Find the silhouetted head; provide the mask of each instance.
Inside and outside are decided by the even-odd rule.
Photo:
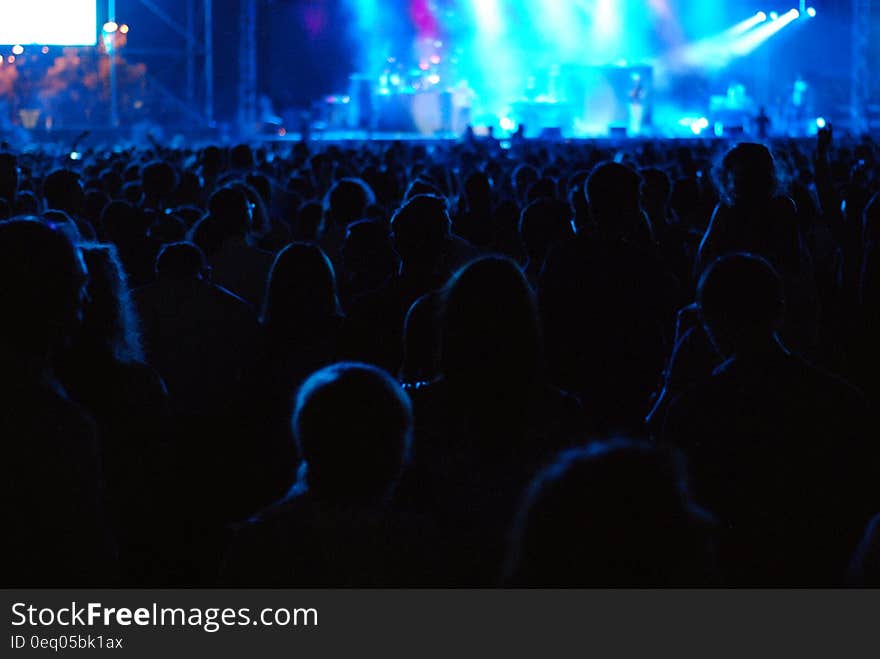
[[[441,291],[432,291],[416,300],[410,307],[404,319],[403,359],[400,371],[401,380],[407,383],[419,383],[430,382],[436,379],[441,373],[440,360],[441,330],[440,321],[443,301]]]
[[[527,164],[520,164],[514,171],[512,177],[512,182],[515,195],[520,202],[525,201],[528,192],[532,185],[538,181],[539,177],[538,171],[532,166]]]
[[[640,193],[641,177],[627,166],[614,162],[606,162],[597,166],[590,175],[586,184],[586,194],[592,218],[602,228],[615,233],[621,232],[628,233],[635,230],[641,218]]]
[[[543,177],[530,186],[527,193],[526,198],[528,202],[532,202],[542,199],[556,199],[558,190],[557,191],[556,181],[551,178]]]
[[[222,224],[212,215],[206,215],[196,222],[187,234],[187,240],[195,244],[207,255],[214,255],[223,245],[229,234],[224,232]]]
[[[543,264],[546,257],[552,246],[573,237],[573,231],[571,223],[571,211],[568,204],[549,198],[543,198],[533,202],[522,211],[519,225],[519,229],[522,240],[531,261]]]
[[[207,279],[210,274],[210,268],[203,252],[197,245],[191,242],[182,241],[164,245],[158,253],[155,264],[155,271],[158,279]]]
[[[272,187],[268,177],[262,174],[256,173],[251,173],[246,176],[246,184],[252,188],[258,193],[263,204],[267,206],[271,205],[272,201]]]
[[[54,171],[47,176],[43,183],[43,195],[47,209],[58,209],[76,215],[82,212],[84,197],[84,192],[80,177],[76,172],[64,169]]]
[[[404,201],[408,201],[418,196],[427,195],[442,197],[442,193],[436,185],[424,179],[418,178],[410,183],[405,192],[404,197]]]
[[[406,202],[393,216],[391,222],[392,234],[395,246],[403,262],[434,259],[441,253],[449,236],[451,223],[445,199],[437,196],[419,195]]]
[[[117,196],[121,188],[123,181],[119,172],[109,167],[100,172],[98,178],[100,186],[106,193],[112,197]]]
[[[176,171],[169,163],[162,161],[152,161],[144,166],[142,172],[142,188],[147,202],[154,203],[168,200],[178,187],[178,176]]]
[[[672,183],[667,173],[661,169],[657,168],[647,168],[640,172],[642,179],[641,194],[645,208],[652,212],[660,213],[664,211],[669,203],[672,190]]]
[[[752,352],[772,345],[783,316],[784,306],[783,288],[781,278],[769,262],[753,254],[739,253],[721,257],[710,265],[699,281],[697,299],[705,327],[717,350],[724,356]]]
[[[222,169],[224,164],[224,153],[218,146],[208,146],[203,151],[201,155],[202,169],[206,176],[211,177],[216,177]]]
[[[124,200],[132,204],[139,204],[143,195],[142,187],[139,181],[129,181],[122,186],[121,195]]]
[[[175,192],[174,200],[177,206],[200,206],[203,201],[203,182],[200,176],[194,171],[185,171],[181,174],[179,184]]]
[[[352,277],[365,276],[371,276],[375,278],[386,278],[394,273],[399,265],[388,224],[384,222],[366,220],[353,223],[348,227],[342,248],[343,270]]]
[[[441,362],[443,374],[446,379],[465,386],[485,384],[486,379],[501,380],[501,386],[522,387],[538,378],[542,360],[540,328],[534,294],[518,265],[510,259],[501,257],[486,257],[468,264],[449,281],[445,294],[441,348]]]
[[[143,361],[143,355],[137,318],[131,301],[124,271],[114,245],[90,244],[82,247],[82,253],[89,275],[82,324],[77,334],[81,341],[119,360],[126,361]]]
[[[863,218],[863,241],[865,244],[880,242],[880,193],[876,193],[871,199],[864,209]]]
[[[681,221],[685,221],[694,216],[698,208],[700,200],[700,190],[698,180],[691,177],[681,178],[676,180],[673,186],[670,198],[670,206]]]
[[[344,227],[354,221],[364,219],[367,207],[375,201],[374,195],[365,182],[360,179],[350,178],[344,178],[334,184],[328,193],[325,203],[325,207],[328,217],[335,225]]]
[[[134,205],[125,201],[111,201],[102,211],[100,223],[106,238],[118,245],[125,245],[144,237],[146,232],[145,219]]]
[[[262,196],[254,187],[246,183],[238,182],[231,185],[242,190],[247,198],[250,215],[250,230],[258,234],[268,231],[271,225],[271,221]]]
[[[292,226],[292,238],[297,241],[306,242],[317,242],[321,239],[324,228],[324,213],[322,205],[316,202],[305,202],[298,207],[296,218]]]
[[[76,244],[80,243],[83,238],[76,223],[66,212],[58,210],[49,210],[42,214],[43,221],[53,228],[64,233],[70,241]]]
[[[322,369],[307,379],[298,392],[292,423],[294,437],[301,457],[307,465],[307,479],[310,490],[322,498],[372,500],[388,494],[409,458],[413,420],[410,400],[397,382],[386,373],[375,367],[356,363],[342,363]]]
[[[465,195],[467,200],[468,208],[472,210],[488,210],[491,205],[492,187],[492,183],[490,178],[485,172],[476,172],[468,176],[465,182]]]
[[[753,143],[741,143],[729,151],[725,156],[717,173],[719,187],[728,204],[735,205],[760,203],[768,201],[776,193],[778,186],[776,166],[772,155],[765,145]]]
[[[574,219],[576,230],[580,231],[589,223],[590,219],[589,207],[586,196],[586,182],[589,177],[589,172],[581,170],[577,172],[570,177],[568,181],[568,200],[574,212]]]
[[[19,219],[0,223],[0,307],[3,317],[0,327],[0,344],[21,355],[45,356],[50,350],[66,343],[80,322],[87,283],[87,272],[80,253],[64,233],[38,221],[26,219]]]
[[[208,208],[212,221],[225,238],[245,238],[250,231],[252,222],[252,212],[251,205],[244,190],[240,186],[232,185],[227,185],[214,192],[210,198]]]
[[[109,196],[103,190],[96,188],[91,188],[85,191],[83,210],[83,217],[95,227],[100,226],[101,215],[104,208],[111,200]]]
[[[13,205],[16,200],[16,196],[19,183],[19,170],[16,156],[8,152],[0,152],[0,199],[5,199],[9,205]]]
[[[33,192],[29,191],[20,191],[15,197],[15,202],[13,208],[13,216],[18,215],[34,215],[39,213],[39,203]]]
[[[231,168],[241,170],[251,170],[255,165],[254,155],[250,146],[246,144],[240,144],[235,146],[231,149],[229,158]]]
[[[165,244],[184,240],[187,233],[187,228],[185,223],[176,215],[171,215],[164,213],[159,213],[155,215],[153,220],[147,231],[147,236],[156,244]]]
[[[616,587],[676,585],[705,582],[708,561],[707,533],[699,527],[704,524],[687,497],[684,465],[680,455],[645,443],[618,440],[564,452],[554,464],[539,474],[528,490],[525,503],[515,526],[507,570],[508,584],[519,586],[562,587]]]
[[[275,259],[269,274],[262,312],[262,322],[271,329],[288,330],[322,321],[339,314],[336,279],[332,264],[320,247],[311,243],[292,243],[279,252]]]

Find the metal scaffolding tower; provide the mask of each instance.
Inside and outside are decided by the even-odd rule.
[[[214,127],[214,78],[213,55],[213,0],[182,0],[182,21],[163,7],[162,3],[156,0],[137,0],[171,30],[182,42],[182,48],[154,47],[126,49],[131,55],[185,54],[185,88],[181,99],[153,78],[152,84],[171,102],[182,110],[188,122],[207,127]],[[108,15],[112,21],[115,17],[117,0],[108,0]],[[197,21],[197,4],[202,4],[203,21]],[[198,71],[200,61],[203,65],[203,77],[199,80]]]
[[[855,133],[863,133],[869,129],[869,105],[871,89],[870,51],[871,37],[872,0],[852,0],[852,47],[850,112],[851,110],[851,130]]]
[[[237,130],[241,137],[250,137],[256,131],[257,108],[257,0],[240,0],[240,25],[238,95]]]

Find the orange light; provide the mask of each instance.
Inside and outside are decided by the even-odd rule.
[[[20,55],[24,52],[24,48],[21,44],[17,44],[12,47],[12,53],[15,55]]]
[[[7,59],[7,60],[10,64],[15,62],[15,58],[16,59],[14,55],[10,55]]]
[[[127,34],[128,33],[130,29],[128,25],[127,24],[123,24],[119,27],[119,31],[123,34]]]
[[[42,53],[44,54],[48,54],[49,52],[49,47],[47,46],[43,46],[41,50]]]

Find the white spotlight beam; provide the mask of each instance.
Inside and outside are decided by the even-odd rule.
[[[758,27],[742,37],[731,46],[731,53],[736,56],[744,56],[754,51],[769,39],[783,29],[788,25],[799,18],[800,14],[799,9],[792,9],[784,14],[779,16],[777,20],[764,24]]]
[[[766,13],[761,11],[719,33],[686,46],[673,54],[672,59],[678,66],[694,67],[720,68],[726,65],[731,57],[730,46],[737,38],[754,30],[763,23],[769,21]]]
[[[742,35],[758,25],[767,21],[767,14],[761,11],[736,25],[733,26],[715,38],[730,38]]]

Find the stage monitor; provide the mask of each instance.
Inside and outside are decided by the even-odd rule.
[[[97,0],[0,0],[0,45],[32,44],[45,45],[92,46],[97,44]]]

